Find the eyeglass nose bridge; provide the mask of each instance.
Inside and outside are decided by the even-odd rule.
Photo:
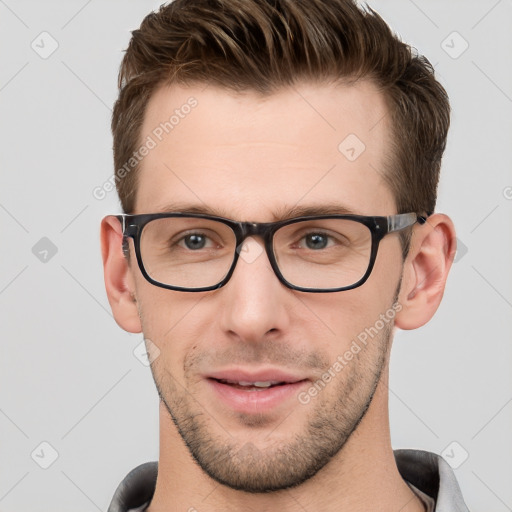
[[[267,252],[267,256],[273,268],[274,266],[272,251],[272,237],[276,229],[275,225],[271,223],[239,222],[235,231],[236,239],[236,258],[241,257],[247,263],[251,263],[257,259],[263,252]],[[256,247],[251,243],[247,249],[247,240],[255,236],[263,239],[263,247],[255,240]]]
[[[232,225],[236,238],[236,244],[234,260],[232,265],[222,284],[225,285],[231,279],[240,258],[246,263],[251,264],[262,255],[261,254],[266,253],[270,267],[277,279],[285,286],[293,289],[294,287],[288,283],[282,274],[278,266],[273,250],[273,245],[272,243],[274,234],[281,226],[280,222],[275,223],[269,222],[265,223],[247,222],[235,222]],[[257,246],[249,247],[248,252],[244,251],[244,245],[253,235],[263,239],[263,247],[255,239],[254,242]]]
[[[236,223],[238,229],[236,233],[237,237],[237,242],[241,242],[250,236],[261,236],[265,241],[270,238],[271,233],[275,230],[275,223],[239,222]]]

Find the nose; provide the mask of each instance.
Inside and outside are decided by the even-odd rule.
[[[219,290],[222,299],[221,328],[232,336],[244,341],[255,342],[265,340],[270,334],[274,336],[285,331],[290,323],[291,300],[293,292],[279,281],[272,268],[261,239],[253,236],[246,238],[239,252],[239,256],[236,267],[228,283]]]

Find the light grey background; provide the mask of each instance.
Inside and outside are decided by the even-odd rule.
[[[105,511],[118,482],[135,465],[158,457],[157,396],[149,370],[133,355],[143,336],[124,333],[113,321],[104,290],[99,244],[99,224],[103,215],[120,211],[114,191],[100,202],[91,192],[112,175],[110,119],[120,61],[130,33],[160,1],[54,1],[0,0],[0,136],[1,158],[0,221],[2,240],[0,283],[0,306],[3,336],[0,363],[0,512]],[[453,217],[461,247],[449,279],[443,303],[434,319],[421,330],[398,333],[393,351],[390,391],[392,438],[395,447],[416,447],[446,454],[453,464],[468,505],[474,511],[512,511],[512,345],[511,341],[512,313],[512,155],[512,2],[508,0],[457,1],[383,0],[369,2],[401,36],[429,58],[452,99],[453,117],[440,188],[438,210]]]

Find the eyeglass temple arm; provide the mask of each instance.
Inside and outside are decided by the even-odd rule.
[[[118,214],[120,215],[116,215],[116,217],[119,221],[121,225],[122,229],[121,234],[122,232],[122,251],[125,257],[129,259],[129,252],[128,237],[131,236],[126,233],[126,214]]]
[[[399,214],[387,217],[388,223],[388,233],[399,231],[413,225],[417,222],[420,224],[424,224],[430,214],[428,212],[426,216],[421,216],[414,213],[406,213],[404,214]]]

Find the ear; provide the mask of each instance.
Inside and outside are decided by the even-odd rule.
[[[129,332],[138,333],[142,331],[138,310],[135,298],[135,288],[129,263],[122,251],[122,227],[118,219],[114,216],[107,216],[101,222],[101,240],[105,287],[110,305],[116,321],[121,328]]]
[[[455,229],[453,223],[449,217],[443,214],[433,214],[427,220],[425,224],[415,226],[412,237],[410,250],[405,262],[402,284],[398,300],[403,307],[395,317],[395,325],[399,328],[405,330],[418,328],[428,322],[434,315],[442,299],[446,282],[456,251],[456,242]]]

